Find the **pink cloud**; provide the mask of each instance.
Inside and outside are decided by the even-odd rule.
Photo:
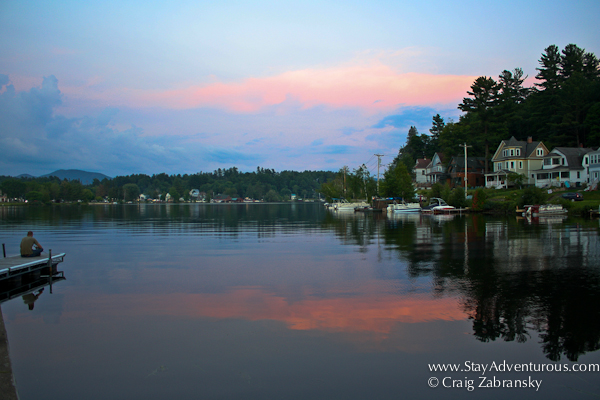
[[[368,112],[386,111],[402,106],[429,106],[455,104],[461,101],[476,77],[459,75],[441,75],[411,72],[407,73],[398,73],[389,66],[377,61],[366,64],[335,67],[319,69],[315,68],[285,72],[275,76],[256,78],[250,78],[237,82],[217,82],[164,91],[122,88],[95,90],[88,85],[81,87],[61,87],[64,93],[70,96],[98,101],[116,106],[123,105],[131,107],[160,107],[176,109],[186,109],[206,107],[218,108],[234,112],[245,113],[256,112],[266,107],[283,104],[290,100],[304,108],[323,106],[335,108],[358,108]]]
[[[335,108],[359,108],[370,111],[392,109],[399,106],[446,104],[456,103],[462,99],[475,78],[470,76],[437,75],[418,73],[396,73],[388,66],[380,64],[365,66],[354,66],[324,69],[309,69],[286,72],[276,76],[261,78],[249,78],[241,82],[231,83],[218,82],[203,86],[195,86],[184,89],[150,93],[146,92],[139,92],[136,100],[149,105],[161,105],[173,108],[217,107],[236,112],[255,112],[264,107],[281,104],[290,98],[298,102],[305,108],[323,105]]]

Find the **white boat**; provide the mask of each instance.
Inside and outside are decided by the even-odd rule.
[[[401,203],[397,203],[389,204],[387,207],[387,212],[390,213],[404,213],[417,212],[421,211],[421,205],[418,203],[407,203],[403,202]]]
[[[335,211],[344,212],[348,211],[349,212],[355,212],[355,208],[365,208],[371,206],[365,202],[349,202],[344,199],[336,199],[336,201],[330,204],[328,208]]]
[[[439,198],[431,198],[428,206],[422,208],[422,212],[433,213],[439,213],[450,212],[450,211],[455,209],[455,207],[448,205],[443,199]]]
[[[538,217],[541,216],[550,216],[563,215],[567,213],[567,210],[560,205],[547,204],[545,205],[529,205],[525,206],[525,211],[522,216]]]

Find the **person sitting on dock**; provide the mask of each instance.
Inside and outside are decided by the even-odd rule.
[[[28,231],[27,236],[22,239],[20,246],[21,257],[39,257],[43,249],[39,242],[33,237],[33,231]],[[33,247],[35,244],[36,248],[34,250]]]

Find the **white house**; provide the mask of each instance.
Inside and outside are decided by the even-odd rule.
[[[589,153],[594,152],[593,148],[573,147],[558,147],[553,149],[550,153],[543,157],[543,165],[541,169],[534,171],[535,179],[535,184],[537,187],[562,186],[579,187],[584,183],[588,183],[588,169],[590,162]]]

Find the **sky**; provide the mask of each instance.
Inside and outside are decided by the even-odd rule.
[[[397,155],[412,125],[421,133],[429,133],[434,115],[440,114],[446,122],[460,118],[459,105],[477,76],[497,77],[504,70],[523,69],[531,86],[544,49],[553,44],[562,49],[571,42],[600,57],[599,4],[598,0],[570,2],[547,0],[493,2],[489,1],[284,1],[55,1],[0,0],[0,175],[41,175],[60,169],[81,169],[113,176],[140,173],[190,174],[234,167],[249,172],[259,167],[277,170],[338,170],[346,165],[352,170],[364,164],[376,175],[378,153],[384,166]]]

